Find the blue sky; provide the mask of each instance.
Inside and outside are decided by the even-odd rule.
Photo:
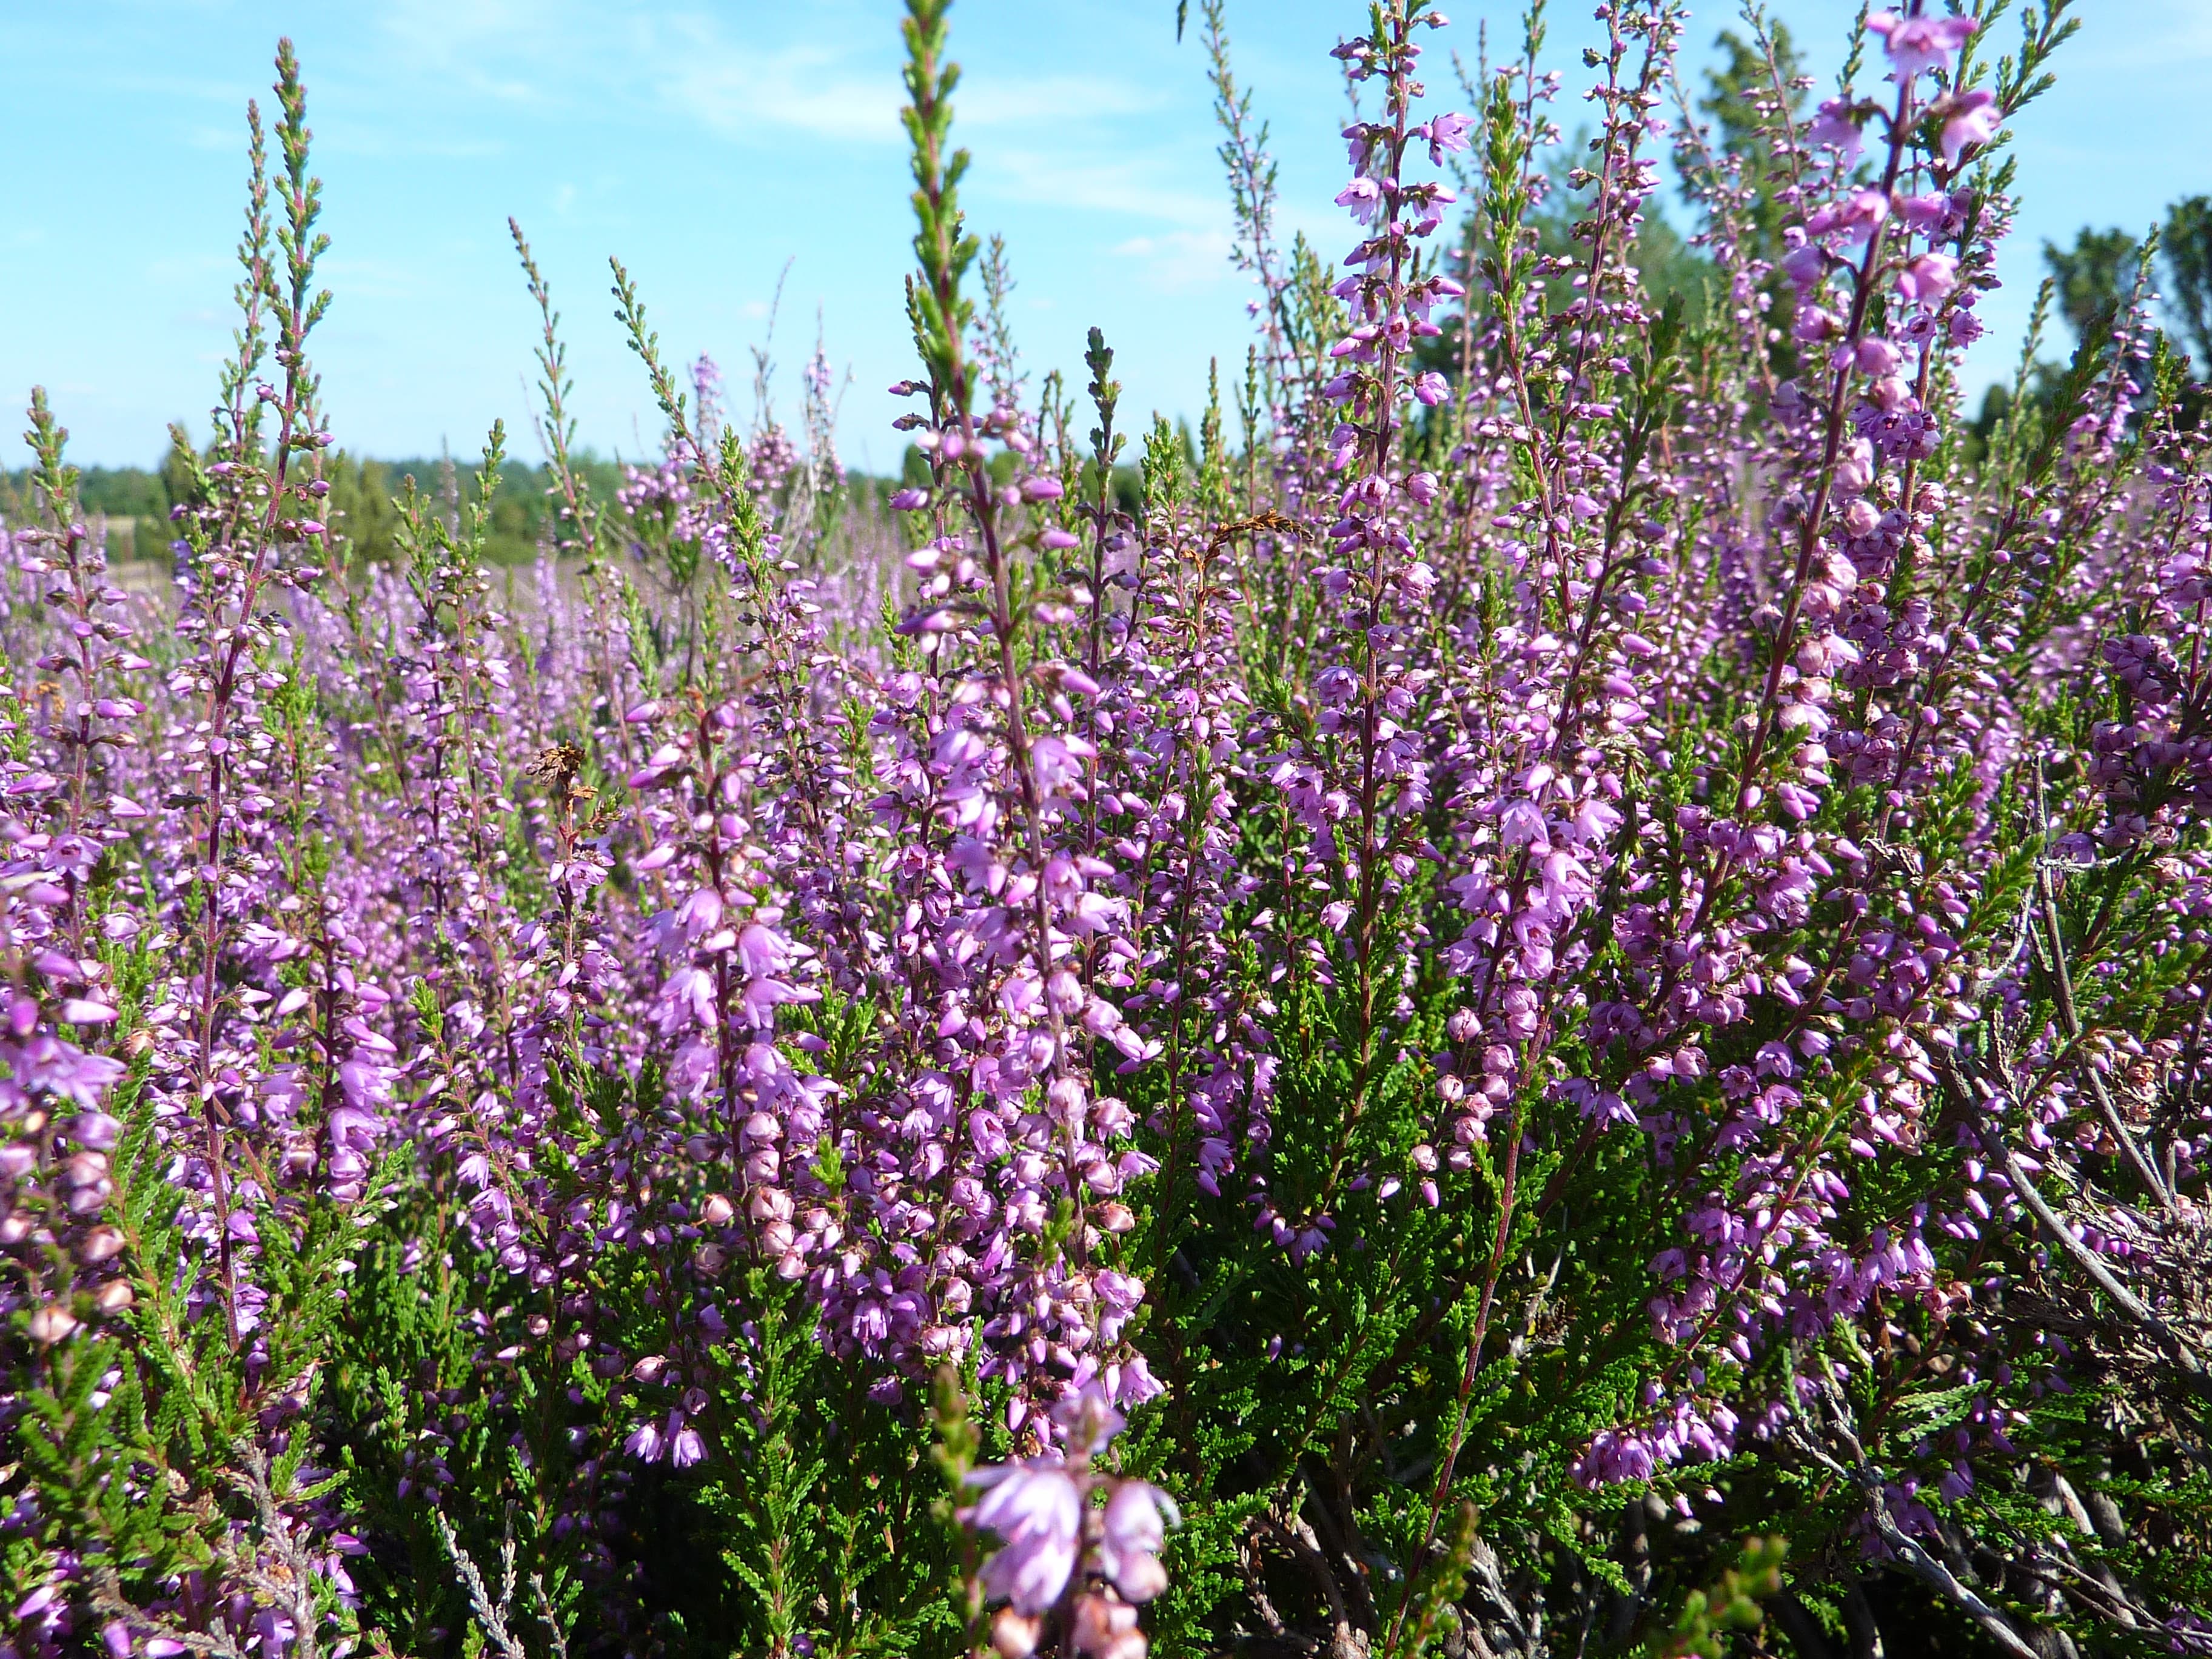
[[[623,257],[672,356],[710,352],[742,396],[780,271],[790,265],[774,349],[786,416],[819,319],[831,362],[852,373],[839,432],[848,462],[885,470],[902,448],[884,386],[910,367],[898,283],[909,260],[896,0],[728,0],[704,6],[629,0],[0,0],[0,147],[12,185],[0,225],[0,397],[46,384],[85,463],[149,464],[179,417],[202,434],[222,352],[243,179],[245,100],[266,94],[276,36],[290,33],[303,59],[332,247],[324,270],[338,296],[314,349],[341,442],[385,456],[472,452],[496,415],[526,459],[533,318],[504,229],[520,216],[563,310],[586,441],[634,456],[659,427],[611,313],[606,256]],[[964,197],[972,228],[1005,234],[1018,284],[1012,312],[1030,368],[1079,368],[1084,330],[1097,323],[1117,349],[1126,410],[1195,411],[1211,355],[1242,365],[1249,289],[1227,264],[1230,226],[1200,50],[1173,39],[1172,0],[959,0],[952,14],[958,136],[976,157]],[[2212,188],[2212,0],[2079,0],[2084,27],[2060,60],[2060,85],[2019,123],[2024,207],[1976,371],[2004,372],[2039,272],[2039,244],[2089,222],[2142,228],[2174,197]],[[1342,246],[1340,94],[1326,49],[1364,13],[1362,0],[1230,0],[1237,68],[1275,133],[1284,226]],[[1477,24],[1487,15],[1493,53],[1516,31],[1517,6],[1459,2],[1430,59],[1439,106],[1455,102],[1444,50],[1474,57]],[[1817,69],[1830,68],[1853,7],[1839,0],[1776,0]],[[1559,3],[1547,55],[1577,90],[1589,6]],[[1690,24],[1693,70],[1734,8],[1713,3]]]

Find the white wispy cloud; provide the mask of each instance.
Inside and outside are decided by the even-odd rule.
[[[1187,174],[1170,166],[1164,157],[1140,154],[1105,158],[1091,150],[1072,147],[1045,149],[994,144],[979,162],[975,191],[1002,195],[1024,204],[1119,214],[1200,230],[1218,226],[1227,213],[1222,198],[1195,186]]]
[[[730,136],[767,137],[797,131],[814,137],[878,143],[899,141],[902,92],[894,72],[866,73],[854,64],[858,53],[839,53],[814,43],[769,50],[755,46],[734,47],[702,20],[688,20],[679,27],[687,38],[680,49],[656,55],[653,72],[659,100],[684,111],[712,131]]]
[[[1236,276],[1231,261],[1234,240],[1224,230],[1174,230],[1160,235],[1138,235],[1113,246],[1112,254],[1135,263],[1146,286],[1165,292],[1181,292],[1218,283]]]
[[[902,143],[899,112],[905,100],[896,38],[878,7],[818,0],[781,21],[754,15],[739,26],[718,11],[656,8],[635,0],[586,4],[584,0],[386,0],[378,20],[396,70],[421,85],[441,82],[475,98],[511,105],[573,108],[580,100],[630,111],[677,112],[720,137],[771,139],[793,133],[861,144]],[[1161,109],[1164,94],[1127,78],[1099,74],[994,75],[969,70],[953,96],[959,130],[1072,136]]]

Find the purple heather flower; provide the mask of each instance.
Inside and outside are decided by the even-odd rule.
[[[1814,147],[1828,146],[1838,150],[1840,161],[1847,166],[1857,158],[1863,150],[1862,131],[1853,100],[1840,97],[1824,100],[1806,131],[1807,141]]]
[[[693,1466],[704,1460],[706,1454],[703,1442],[696,1429],[686,1423],[677,1428],[668,1439],[668,1460],[672,1467],[680,1468]],[[670,1419],[672,1425],[678,1420],[678,1414],[672,1413]]]
[[[1956,167],[1961,155],[1967,146],[1986,144],[1995,137],[2002,120],[2002,113],[1992,94],[1979,88],[1960,94],[1948,101],[1940,141],[1946,166]]]
[[[1950,198],[1944,192],[1937,191],[1919,195],[1897,195],[1893,199],[1893,209],[1911,230],[1923,234],[1937,231],[1952,211]]]
[[[1961,15],[1905,18],[1892,11],[1881,11],[1867,16],[1867,28],[1884,38],[1886,51],[1897,72],[1908,81],[1929,70],[1948,70],[1952,57],[1979,27],[1976,19]]]
[[[1897,285],[1899,294],[1905,299],[1926,303],[1937,301],[1951,291],[1956,282],[1957,259],[1948,255],[1929,252],[1914,258],[1899,276]]]
[[[1780,263],[1785,274],[1801,295],[1808,293],[1818,285],[1826,271],[1826,255],[1817,244],[1808,242],[1798,246],[1784,256]]]
[[[1167,1577],[1157,1557],[1164,1542],[1164,1524],[1179,1524],[1178,1508],[1164,1491],[1138,1480],[1123,1480],[1116,1484],[1104,1508],[1100,1541],[1097,1548],[1098,1568],[1128,1601],[1140,1602],[1150,1600],[1166,1587]]]
[[[999,1534],[1005,1545],[984,1564],[981,1581],[990,1599],[1009,1601],[1018,1613],[1037,1614],[1055,1603],[1077,1564],[1082,1516],[1081,1494],[1064,1463],[1055,1457],[1037,1457],[972,1471],[966,1481],[985,1493],[967,1516],[971,1524]]]
[[[1349,209],[1357,222],[1364,226],[1372,223],[1382,205],[1384,187],[1377,180],[1364,176],[1354,178],[1334,198],[1336,204]]]
[[[1894,346],[1880,338],[1870,337],[1860,340],[1851,352],[1852,364],[1862,373],[1874,376],[1886,375],[1893,373],[1901,361],[1901,356]]]
[[[1852,192],[1841,202],[1816,214],[1808,222],[1808,230],[1816,235],[1832,230],[1840,233],[1845,246],[1854,246],[1864,243],[1889,216],[1891,205],[1888,197],[1878,190],[1864,189]]]
[[[1112,1402],[1105,1389],[1097,1380],[1087,1380],[1074,1392],[1055,1404],[1049,1415],[1074,1451],[1095,1456],[1126,1426],[1126,1419]]]
[[[1444,154],[1465,151],[1469,146],[1468,134],[1474,124],[1469,117],[1457,112],[1448,112],[1433,117],[1425,127],[1429,138],[1431,164],[1441,166]]]

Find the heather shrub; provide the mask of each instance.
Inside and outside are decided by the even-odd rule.
[[[1677,81],[1678,6],[1608,2],[1573,143],[1534,8],[1522,55],[1437,98],[1429,0],[1382,0],[1336,52],[1354,95],[1343,250],[1276,240],[1273,171],[1215,0],[1200,6],[1255,326],[1194,436],[1131,417],[1095,330],[1083,387],[1022,368],[1003,309],[1011,256],[962,219],[945,0],[907,0],[914,461],[888,502],[843,477],[820,352],[798,428],[729,418],[713,365],[674,366],[618,263],[614,301],[666,425],[658,461],[612,476],[578,452],[559,317],[519,227],[515,245],[538,307],[542,506],[518,519],[502,429],[473,474],[375,491],[339,454],[311,356],[323,242],[298,66],[280,50],[273,155],[254,112],[234,337],[205,449],[177,434],[173,590],[115,586],[43,392],[33,394],[27,506],[6,527],[0,1068],[0,1574],[11,1655],[1264,1655],[2209,1651],[2206,945],[2212,934],[2212,665],[2203,660],[2212,512],[2189,362],[2156,325],[2153,248],[2051,375],[2033,337],[2002,417],[1972,426],[1959,374],[2013,210],[2004,122],[2045,87],[2066,7],[2005,8],[1864,16],[1832,96],[1814,98],[1757,11],[1702,106]],[[519,524],[537,526],[526,575],[490,568]],[[1692,203],[1687,242],[1659,227],[1670,177]]]

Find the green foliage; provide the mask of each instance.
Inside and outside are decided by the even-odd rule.
[[[2056,296],[2060,313],[2080,337],[2108,323],[2121,306],[2139,248],[2138,239],[2118,228],[2099,230],[2084,227],[2069,249],[2045,241],[2043,258],[2056,284]]]
[[[1693,1589],[1686,1596],[1671,1631],[1653,1644],[1650,1651],[1660,1659],[1683,1659],[1692,1653],[1703,1659],[1722,1659],[1727,1650],[1723,1632],[1756,1631],[1765,1617],[1760,1603],[1779,1594],[1783,1587],[1782,1568],[1787,1554],[1786,1540],[1753,1538],[1746,1542],[1741,1564],[1728,1569],[1709,1589]]]
[[[2170,277],[2166,299],[2181,327],[2181,332],[2194,357],[2199,380],[2212,374],[2212,198],[2198,195],[2182,198],[2169,208],[2160,244]]]
[[[410,481],[431,501],[455,500],[455,465],[450,459],[375,459],[338,450],[324,458],[324,477],[330,484],[328,521],[344,544],[349,560],[359,565],[393,563],[399,514],[397,504]],[[107,519],[112,558],[167,561],[173,509],[198,500],[189,471],[173,455],[158,469],[89,467],[77,486],[83,512]],[[547,498],[557,487],[553,467],[512,462],[502,474],[487,535],[486,562],[495,566],[525,565],[538,556],[551,513]],[[623,482],[620,464],[586,453],[574,457],[572,466],[609,501]],[[0,475],[0,514],[18,521],[27,514],[32,474],[19,471]]]

